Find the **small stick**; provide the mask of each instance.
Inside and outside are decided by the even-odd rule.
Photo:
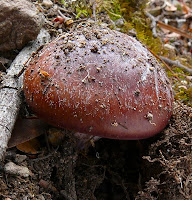
[[[192,81],[192,76],[188,76],[184,74],[180,73],[176,73],[179,75],[185,77],[185,79],[186,79],[190,81]]]
[[[97,20],[96,17],[96,4],[95,0],[92,0],[92,7],[93,13],[93,17],[95,21]]]
[[[145,12],[146,16],[150,18],[152,22],[151,23],[151,27],[153,35],[153,37],[157,38],[157,33],[156,29],[157,27],[157,23],[159,20],[161,16],[162,15],[160,15],[156,17],[155,17],[148,12]]]
[[[60,10],[67,13],[72,14],[75,18],[76,16],[76,14],[63,8],[59,6],[58,5],[59,10]]]
[[[26,66],[29,61],[33,56],[35,53],[33,52],[32,54],[24,64],[23,67],[19,72],[19,73],[14,75],[14,78],[18,78],[22,75],[26,68]]]
[[[187,38],[192,39],[192,35],[189,34],[174,27],[166,24],[158,20],[157,23],[158,26],[165,29],[170,30],[168,31],[174,32],[181,35],[182,36]]]
[[[183,71],[190,73],[192,76],[192,69],[189,68],[183,65],[177,60],[174,61],[168,58],[161,56],[160,55],[161,60],[162,60],[168,64],[177,66],[178,67],[182,69],[183,69]]]
[[[0,91],[0,138],[4,138],[0,140],[0,160],[2,160],[4,156],[5,150],[6,152],[8,142],[11,136],[11,133],[13,129],[19,110],[21,102],[21,99],[20,92],[22,88],[22,82],[23,78],[22,73],[24,66],[31,56],[32,53],[37,51],[38,48],[45,43],[50,40],[50,36],[48,32],[46,30],[42,29],[36,40],[34,41],[32,45],[24,47],[14,60],[11,65],[7,70],[7,74],[5,75],[2,83],[2,87]],[[14,77],[19,77],[18,79]]]

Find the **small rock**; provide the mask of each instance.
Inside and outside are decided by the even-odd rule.
[[[29,200],[28,195],[27,195],[23,197],[23,200],[28,200],[28,198]]]
[[[121,18],[115,21],[116,26],[121,27],[123,26],[125,22],[123,18]]]
[[[175,47],[169,44],[166,44],[163,46],[169,50],[174,50],[175,52]]]
[[[26,161],[27,156],[25,155],[16,154],[15,161],[18,163],[22,163],[25,159]]]
[[[28,168],[23,166],[19,166],[12,162],[9,162],[5,164],[4,168],[6,173],[14,175],[18,175],[23,177],[27,177],[31,175],[32,175],[32,174]]]
[[[185,80],[181,80],[181,84],[186,85],[189,83]]]
[[[44,20],[43,16],[30,1],[24,0],[0,0],[0,52],[12,50],[19,49],[23,48],[29,41],[36,39],[37,36],[44,22]]]
[[[192,76],[186,76],[186,78],[187,80],[192,81]]]
[[[135,37],[136,37],[137,33],[135,29],[132,29],[128,31],[129,35]]]
[[[37,196],[37,200],[45,200],[44,196],[41,194]]]
[[[53,2],[50,0],[43,0],[42,5],[43,6],[47,7],[48,8],[52,7],[53,6]]]

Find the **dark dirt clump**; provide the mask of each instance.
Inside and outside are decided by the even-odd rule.
[[[192,122],[191,117],[192,109],[179,103],[175,103],[173,116],[170,123],[166,129],[157,136],[150,139],[139,141],[122,141],[106,139],[101,139],[98,141],[86,151],[81,151],[77,149],[74,141],[69,137],[65,137],[62,145],[48,153],[46,146],[38,157],[34,159],[28,158],[20,164],[26,166],[32,171],[33,175],[27,178],[23,178],[19,176],[13,176],[5,173],[2,168],[0,180],[1,184],[0,194],[2,198],[8,197],[12,199],[62,199],[99,200],[142,199],[152,200],[153,199],[191,199],[191,141],[191,134]],[[5,161],[11,160],[15,163],[15,158],[14,149],[11,149],[7,154]]]
[[[192,184],[191,183],[192,179],[191,175],[192,163],[191,164],[192,157],[191,153],[192,139],[192,120],[191,116],[192,112],[192,109],[188,107],[177,102],[175,105],[174,112],[170,123],[168,128],[163,131],[157,140],[152,143],[149,147],[149,156],[142,156],[147,161],[144,161],[143,170],[143,174],[145,174],[145,178],[147,177],[151,177],[150,181],[146,182],[146,188],[142,192],[140,191],[136,199],[191,199]],[[146,170],[151,169],[153,170]]]

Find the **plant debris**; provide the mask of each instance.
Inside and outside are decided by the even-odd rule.
[[[168,125],[161,133],[154,137],[149,139],[137,141],[121,141],[106,139],[101,139],[95,143],[92,139],[86,141],[86,148],[83,150],[77,147],[78,140],[73,137],[73,133],[66,130],[62,130],[53,128],[52,131],[48,130],[48,134],[42,135],[36,138],[40,144],[40,148],[37,154],[24,153],[13,147],[6,152],[5,159],[1,162],[0,169],[0,198],[4,200],[26,199],[35,200],[59,200],[63,199],[72,200],[119,200],[123,199],[132,200],[162,200],[167,199],[178,200],[192,199],[192,166],[191,162],[192,158],[191,150],[192,144],[192,110],[191,106],[192,98],[192,93],[191,74],[177,66],[178,63],[190,69],[192,64],[191,53],[191,39],[174,33],[167,29],[159,27],[150,27],[152,20],[144,14],[143,9],[152,15],[156,19],[162,22],[191,35],[192,20],[191,1],[173,1],[157,0],[149,1],[147,8],[142,1],[131,1],[116,0],[108,1],[104,0],[100,1],[76,0],[48,0],[31,0],[41,14],[43,14],[46,20],[45,28],[49,31],[53,39],[66,32],[74,32],[74,24],[81,22],[91,17],[100,23],[104,24],[108,27],[131,34],[138,39],[157,55],[165,57],[172,61],[178,62],[171,64],[171,71],[166,70],[173,87],[176,99],[172,117]],[[6,163],[14,162],[17,166],[25,167],[34,175],[25,177],[18,174],[10,174],[6,172]],[[5,62],[1,59],[3,65],[8,68],[12,59],[18,53],[14,52],[4,55],[0,55],[2,58],[6,58]],[[24,108],[22,108],[20,115],[25,115],[31,113]],[[45,79],[50,76],[45,72],[41,72]],[[156,38],[154,38],[152,28],[156,29]],[[140,95],[140,91],[135,91],[136,96]],[[102,67],[97,69],[99,74],[102,69]],[[18,160],[18,155],[25,155]],[[85,70],[83,65],[79,70]],[[7,70],[2,66],[2,71]],[[64,23],[66,18],[68,23]],[[153,117],[149,115],[150,120]],[[95,47],[92,51],[96,51]],[[154,26],[158,23],[153,23]]]

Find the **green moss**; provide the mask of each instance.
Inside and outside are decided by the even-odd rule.
[[[119,0],[114,0],[110,1],[104,0],[97,0],[96,3],[96,13],[99,14],[103,12],[106,12],[113,21],[114,19],[114,21],[122,17],[121,10],[119,2]],[[77,18],[81,17],[82,18],[87,17],[91,17],[92,15],[93,10],[92,6],[93,6],[91,1],[87,0],[78,0],[72,3],[72,7],[75,9],[76,17]]]
[[[60,0],[60,3],[65,4],[65,0]]]
[[[162,54],[163,50],[163,46],[159,38],[154,38],[152,32],[148,23],[149,23],[146,19],[142,19],[140,15],[142,15],[140,14],[136,16],[133,16],[132,18],[132,22],[134,25],[135,30],[137,34],[138,35],[136,35],[138,39],[150,49],[154,52],[160,54],[158,53]]]
[[[188,73],[183,72],[181,68],[175,67],[172,68],[174,75],[172,72],[168,71],[167,72],[168,77],[171,79],[172,79],[172,83],[175,94],[175,99],[178,100],[179,100],[189,106],[192,107],[192,87],[189,87],[189,81],[186,80],[186,76],[190,76],[190,74]],[[178,77],[179,79],[179,80],[177,79]]]
[[[162,54],[160,55],[166,54],[166,50],[163,49],[163,45],[159,38],[154,38],[150,27],[150,21],[146,16],[144,13],[144,9],[147,1],[142,1],[138,0],[138,1],[127,0],[123,1],[124,0],[119,0],[121,7],[121,11],[123,16],[126,21],[125,25],[122,29],[123,32],[127,33],[129,30],[134,29],[136,33],[137,38],[145,45],[149,48],[155,53]]]
[[[175,95],[175,99],[178,100],[179,100],[187,105],[192,107],[192,88],[188,88],[188,89],[182,86],[179,86],[179,87],[175,89],[176,94]]]
[[[146,6],[147,0],[119,0],[119,3],[121,7],[122,14],[126,19],[127,20],[129,16],[133,13],[137,11],[143,11]]]
[[[89,2],[86,1],[86,0],[83,0],[79,1],[75,1],[73,4],[73,5],[75,8],[76,15],[76,19],[80,18],[80,17],[84,18],[85,17],[91,16],[92,12]]]
[[[151,21],[147,18],[143,12],[144,7],[145,9],[145,4],[141,2],[137,4],[136,1],[126,0],[128,1],[119,0],[120,3],[121,1],[121,8],[123,16],[126,20],[127,21],[124,26],[122,30],[123,32],[127,33],[129,30],[134,29],[136,33],[137,38],[146,46],[152,51],[158,55],[162,55],[166,56],[168,50],[165,49],[163,44],[159,38],[154,38],[150,27]],[[168,77],[172,80],[172,84],[174,85],[175,95],[175,99],[179,100],[184,103],[190,106],[192,106],[192,88],[187,88],[187,86],[182,86],[182,84],[177,78],[181,80],[185,80],[185,75],[189,75],[190,74],[184,72],[181,68],[176,67],[172,67],[174,74],[170,71],[166,69]],[[180,62],[184,65],[188,66],[188,63],[192,62],[190,58],[188,59],[184,59],[187,61]],[[176,60],[179,60],[176,56],[170,59]],[[137,8],[140,6],[140,9]],[[181,75],[184,74],[184,76]]]
[[[108,1],[104,0],[100,6],[100,8],[103,8],[106,12],[107,10],[108,14],[113,21],[114,21],[121,18],[122,17],[121,8],[118,0]]]
[[[83,9],[78,6],[76,8],[76,13],[77,13],[76,18],[77,20],[80,16],[84,15],[82,16],[86,17],[88,16],[88,14],[87,10]]]

